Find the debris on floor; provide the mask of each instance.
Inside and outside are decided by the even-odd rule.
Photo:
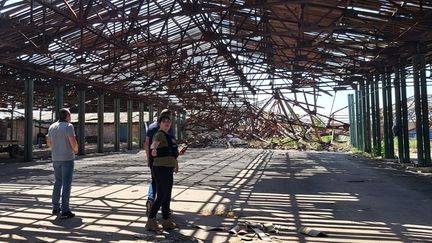
[[[328,237],[328,235],[324,232],[307,227],[299,227],[301,228],[297,231],[300,233],[311,236],[316,237]]]

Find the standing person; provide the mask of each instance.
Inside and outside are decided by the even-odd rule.
[[[153,141],[153,137],[160,128],[157,120],[149,125],[146,135],[145,142],[144,146],[145,146],[146,155],[147,159],[147,164],[150,169],[151,173],[151,182],[148,186],[148,194],[147,192],[148,198],[146,204],[146,216],[148,217],[151,208],[155,199],[156,195],[156,182],[155,182],[152,170],[153,162],[154,158],[151,155],[151,146]],[[167,116],[171,117],[171,112],[167,109],[163,109],[158,117]],[[173,132],[171,128],[169,132],[172,136]]]
[[[153,170],[153,176],[156,183],[156,199],[153,204],[150,211],[145,228],[151,231],[158,231],[159,227],[156,218],[157,213],[162,206],[162,226],[164,230],[169,230],[177,227],[170,217],[170,206],[173,183],[173,172],[178,173],[178,163],[177,158],[179,154],[178,147],[175,138],[168,133],[171,126],[171,120],[170,116],[162,115],[158,120],[160,128],[158,132],[153,137],[153,141],[151,154],[154,158],[152,172]]]
[[[64,108],[59,111],[59,121],[52,124],[49,128],[47,138],[47,145],[51,148],[52,160],[53,164],[55,181],[52,196],[52,203],[53,207],[52,214],[57,216],[61,211],[61,218],[71,218],[76,215],[70,211],[69,204],[74,164],[75,155],[78,151],[78,145],[76,139],[73,125],[71,123],[71,114],[69,110]],[[60,205],[60,194],[61,196],[61,208]]]

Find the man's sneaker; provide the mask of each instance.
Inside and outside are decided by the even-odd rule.
[[[149,217],[150,211],[153,204],[153,202],[149,200],[147,200],[146,205],[146,216]]]
[[[53,209],[52,211],[52,215],[58,215],[60,212],[61,211],[57,209]]]
[[[72,218],[76,215],[70,211],[66,212],[65,212],[61,214],[61,218],[63,219],[67,219]]]

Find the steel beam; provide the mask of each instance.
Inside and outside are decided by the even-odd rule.
[[[127,100],[127,148],[128,150],[132,150],[133,148],[133,126],[133,120],[132,122],[133,116],[133,100]]]
[[[401,128],[402,134],[401,132],[403,142],[404,144],[404,158],[403,162],[405,163],[409,163],[410,161],[410,150],[409,139],[408,128],[409,130],[408,121],[408,111],[407,104],[406,83],[406,66],[404,63],[400,62],[399,61],[400,65],[400,78],[401,100],[401,122],[402,120]]]
[[[141,100],[139,103],[139,127],[138,131],[139,135],[139,148],[142,149],[144,148],[145,130],[146,131],[144,124],[144,104]]]
[[[25,98],[25,109],[24,124],[25,122],[24,129],[24,161],[32,161],[33,149],[33,102],[34,94],[33,96],[34,88],[34,83],[33,79],[27,78],[25,81],[25,92],[24,90]]]
[[[423,166],[430,166],[431,164],[430,136],[429,133],[430,129],[429,127],[428,102],[426,76],[426,72],[425,55],[420,53],[419,58],[419,64],[420,88],[421,102],[422,114],[422,118],[423,140],[424,162]]]
[[[423,139],[423,130],[422,107],[420,87],[420,54],[418,54],[413,56],[413,71],[414,93],[415,108],[416,122],[416,133],[417,147],[418,161],[418,165],[423,166],[425,163]]]
[[[118,98],[114,98],[114,151],[116,152],[120,151],[120,99]]]
[[[377,131],[377,122],[376,103],[376,97],[378,94],[376,89],[375,88],[375,81],[372,74],[371,73],[369,77],[368,75],[368,79],[370,79],[371,89],[370,95],[371,113],[371,118],[372,140],[372,144],[373,148],[372,153],[375,157],[376,156],[378,155],[377,150],[378,144],[377,140],[379,135]]]
[[[78,138],[78,154],[80,155],[84,155],[85,153],[85,92],[86,92],[84,87],[78,87],[77,91],[78,93],[78,97],[79,101],[78,102],[78,132],[77,130]]]
[[[148,109],[149,111],[149,126],[152,122],[153,124],[154,118],[154,109],[153,105],[149,105]]]
[[[394,149],[394,143],[393,122],[393,104],[392,99],[393,101],[392,94],[392,89],[391,74],[390,69],[386,67],[386,77],[387,83],[386,87],[387,91],[386,92],[387,96],[387,100],[388,124],[388,130],[389,128],[388,134],[389,158],[393,159],[395,158]]]
[[[97,108],[98,116],[98,124],[97,143],[97,149],[98,153],[103,153],[104,151],[104,94],[103,92],[99,92],[98,95],[98,104]]]
[[[395,90],[395,125],[393,130],[394,134],[397,138],[398,144],[398,159],[399,163],[403,163],[404,159],[404,140],[402,134],[402,122],[401,103],[401,99],[400,78],[400,67],[396,66],[394,70],[395,76],[394,82]]]
[[[371,81],[370,76],[367,76],[365,82],[365,87],[364,106],[364,120],[365,130],[364,128],[365,134],[365,152],[370,153],[371,153],[372,149],[371,148],[371,127],[370,98],[370,91]]]
[[[60,109],[64,108],[63,107],[64,101],[64,87],[63,83],[59,83],[61,82],[55,84],[55,118],[57,122],[59,119],[59,115]]]

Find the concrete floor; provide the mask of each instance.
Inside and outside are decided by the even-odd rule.
[[[51,163],[43,160],[27,163],[0,163],[0,241],[5,242],[183,242],[241,242],[241,237],[230,234],[226,231],[206,231],[193,226],[223,226],[227,229],[242,221],[269,223],[280,226],[279,232],[269,235],[273,242],[432,242],[432,175],[401,171],[386,164],[357,157],[351,154],[341,153],[246,149],[189,149],[187,154],[180,158],[180,173],[176,175],[172,202],[173,218],[181,226],[178,230],[156,234],[143,230],[146,220],[145,213],[146,185],[149,180],[149,172],[144,162],[144,152],[114,153],[101,156],[87,155],[76,160],[71,206],[77,217],[67,220],[62,220],[50,215],[51,209],[50,201],[53,179]],[[328,237],[312,237],[297,232],[304,226],[327,233]],[[255,236],[252,240],[256,242],[260,239]]]

